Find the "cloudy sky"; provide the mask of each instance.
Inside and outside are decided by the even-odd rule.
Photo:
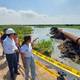
[[[80,0],[0,0],[0,24],[80,24]]]

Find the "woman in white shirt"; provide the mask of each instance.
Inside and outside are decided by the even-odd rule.
[[[25,80],[29,80],[29,73],[30,71],[29,70],[31,69],[31,74],[32,80],[35,80],[35,74],[36,76],[35,71],[35,65],[33,56],[32,51],[32,45],[31,40],[31,36],[26,36],[25,35],[24,40],[20,49],[20,50],[22,57],[23,62],[25,70]]]

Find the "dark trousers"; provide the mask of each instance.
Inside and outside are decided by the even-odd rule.
[[[17,58],[16,53],[12,53],[14,54],[6,54],[6,58],[7,60],[10,73],[11,80],[15,80],[15,76],[14,78],[15,75],[13,74],[17,73]]]
[[[19,53],[16,53],[17,59],[17,64],[19,64]]]

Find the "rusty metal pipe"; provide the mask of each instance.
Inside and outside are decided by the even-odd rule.
[[[80,37],[68,32],[64,32],[63,30],[58,30],[63,33],[65,37],[71,40],[80,45]]]

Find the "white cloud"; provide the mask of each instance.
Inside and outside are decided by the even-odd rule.
[[[71,23],[75,24],[73,23],[78,24],[80,23],[80,16],[72,15],[74,16],[62,15],[61,15],[50,17],[49,16],[37,13],[31,10],[21,10],[17,11],[10,9],[8,9],[4,7],[0,7],[0,24],[58,24],[56,23],[60,24],[64,23],[62,24],[66,23],[70,23],[73,24]]]

